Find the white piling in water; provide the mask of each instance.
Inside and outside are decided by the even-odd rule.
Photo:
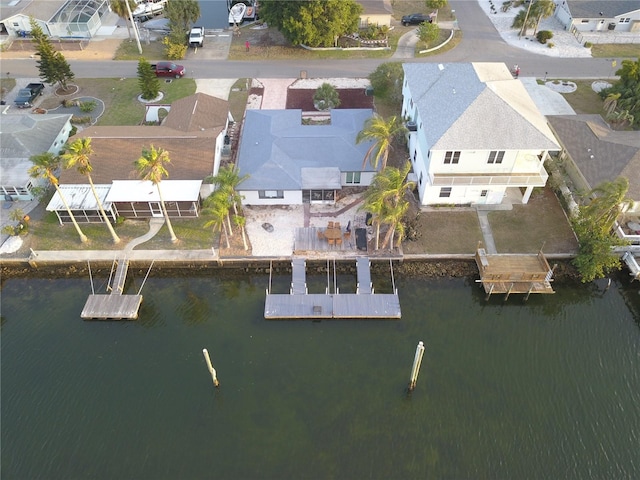
[[[216,388],[219,387],[219,382],[217,378],[216,370],[213,367],[210,359],[209,354],[207,349],[203,349],[203,354],[208,368],[212,377],[213,383]]]
[[[417,346],[414,359],[409,386],[408,389],[411,393],[415,388],[422,360],[425,348],[423,343],[424,342],[420,341]]]

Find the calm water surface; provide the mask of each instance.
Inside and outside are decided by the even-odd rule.
[[[594,286],[556,285],[557,295],[531,297],[525,305],[515,296],[505,303],[498,296],[486,304],[481,290],[470,280],[398,279],[404,319],[397,321],[265,321],[262,316],[267,276],[248,276],[242,279],[192,278],[149,278],[138,322],[86,322],[78,318],[90,289],[88,279],[8,279],[2,284],[2,479],[243,479],[262,478],[411,479],[415,478],[620,479],[640,478],[640,285],[621,276],[606,293]],[[410,396],[405,393],[416,344],[421,339],[427,347],[416,391]],[[208,348],[222,385],[215,391],[200,351]],[[275,277],[275,288],[284,292],[291,278]],[[311,278],[311,291],[322,290],[324,277]],[[344,291],[355,285],[355,277],[341,276]],[[387,288],[386,279],[374,279],[377,290]],[[129,287],[135,293],[142,279],[135,279]]]
[[[203,26],[207,29],[229,28],[228,18],[229,12],[227,6],[227,0],[199,0],[201,16],[199,21],[197,23]]]

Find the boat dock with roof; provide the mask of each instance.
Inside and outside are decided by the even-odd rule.
[[[486,299],[492,294],[505,293],[505,301],[511,293],[526,293],[525,301],[533,293],[551,294],[555,293],[551,286],[553,271],[541,250],[536,254],[487,254],[480,242],[476,252],[475,258],[480,274],[480,280],[475,280],[482,285],[487,294]]]
[[[306,260],[302,258],[294,258],[292,262],[292,280],[289,294],[271,294],[271,278],[266,293],[264,319],[401,319],[401,309],[393,275],[392,261],[389,262],[391,273],[393,293],[385,294],[374,293],[370,270],[370,261],[368,257],[358,257],[356,261],[357,281],[356,293],[340,293],[335,283],[335,274],[334,278],[333,293],[329,280],[324,294],[309,294],[306,281]]]

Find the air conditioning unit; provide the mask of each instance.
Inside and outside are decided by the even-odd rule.
[[[417,126],[416,122],[412,121],[408,121],[406,124],[406,128],[410,131],[417,131]]]

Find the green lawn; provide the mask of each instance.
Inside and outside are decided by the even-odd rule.
[[[166,60],[167,58],[165,54],[165,47],[161,42],[157,41],[151,42],[148,44],[141,42],[142,51],[143,51],[142,55],[138,53],[137,43],[128,39],[124,39],[118,48],[114,56],[114,60],[138,60],[141,56],[150,62],[158,60]]]
[[[420,213],[416,226],[418,233],[416,240],[403,240],[403,251],[407,254],[473,254],[477,246],[477,242],[483,239],[476,211],[467,209],[455,211],[447,208],[440,211],[436,210]]]
[[[637,58],[640,56],[640,45],[636,43],[637,44],[596,44],[591,47],[592,56],[600,58],[618,58],[622,57]]]
[[[563,96],[575,111],[579,114],[603,114],[603,101],[595,91],[591,87],[593,80],[577,80],[573,82],[577,85],[577,91],[570,93],[562,94]]]

